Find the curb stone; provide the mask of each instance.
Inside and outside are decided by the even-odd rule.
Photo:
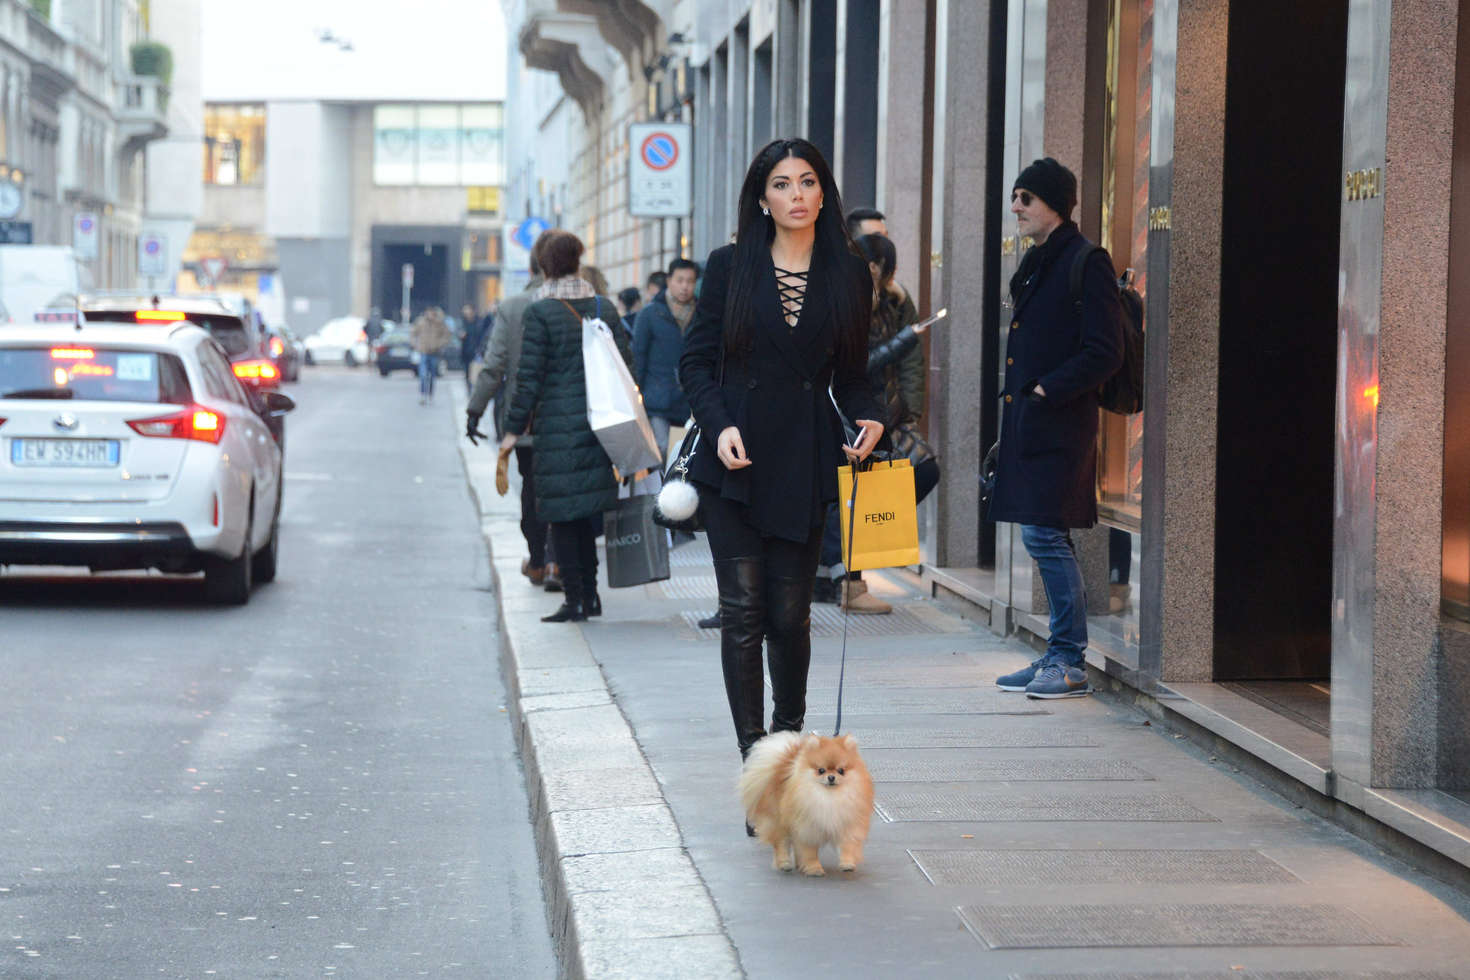
[[[474,447],[461,438],[459,450],[491,560],[492,587],[499,614],[499,653],[514,736],[522,756],[549,924],[562,978],[737,978],[745,976],[709,891],[694,866],[668,804],[579,627],[539,623],[548,606],[546,594],[521,581],[518,496],[494,494],[494,447]],[[462,418],[465,396],[456,388],[449,402],[457,420]]]

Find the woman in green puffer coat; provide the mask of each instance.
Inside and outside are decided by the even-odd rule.
[[[535,439],[534,470],[537,516],[548,523],[564,588],[564,604],[543,622],[581,621],[602,613],[597,587],[596,521],[604,511],[614,508],[618,493],[611,462],[588,425],[585,375],[582,356],[582,318],[601,315],[606,320],[616,317],[616,306],[578,275],[584,245],[572,233],[557,229],[545,232],[537,244],[540,265],[546,279],[522,317],[523,335],[515,393],[505,420],[501,454],[509,454],[519,436],[530,430]],[[620,330],[613,331],[624,360],[631,362],[631,352]]]

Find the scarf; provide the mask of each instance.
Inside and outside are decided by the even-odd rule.
[[[575,299],[589,298],[596,295],[593,286],[585,280],[574,274],[545,281],[536,292],[536,298]]]
[[[678,304],[670,297],[666,297],[666,304],[677,325],[681,332],[686,329],[693,315],[695,304],[692,300],[687,304]]]

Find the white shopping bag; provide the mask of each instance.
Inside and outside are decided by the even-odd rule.
[[[586,385],[588,423],[594,434],[621,475],[630,476],[644,469],[661,469],[662,457],[642,403],[641,395],[618,348],[610,328],[600,317],[583,318],[582,347]]]

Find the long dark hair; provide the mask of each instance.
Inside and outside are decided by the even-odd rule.
[[[763,261],[769,261],[769,248],[777,230],[774,219],[762,213],[760,204],[770,172],[782,159],[799,158],[810,165],[822,188],[823,200],[815,224],[815,236],[810,271],[812,278],[823,277],[836,313],[837,332],[836,355],[844,367],[861,358],[861,349],[868,332],[867,314],[871,283],[854,279],[855,264],[848,259],[856,254],[845,224],[839,191],[827,162],[814,144],[800,138],[773,140],[756,154],[743,182],[738,205],[738,227],[724,314],[725,351],[728,357],[742,358],[750,346],[756,278]],[[869,278],[864,266],[863,279]]]

